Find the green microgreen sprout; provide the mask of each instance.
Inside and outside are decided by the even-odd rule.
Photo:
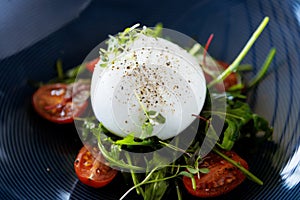
[[[143,104],[140,97],[139,96],[135,91],[134,93],[137,99],[139,104],[143,111],[147,119],[145,121],[142,125],[142,137],[144,137],[151,136],[153,132],[153,126],[160,124],[164,124],[166,120],[164,116],[161,114],[157,112],[152,110],[148,111],[144,105]]]
[[[162,31],[162,24],[157,24],[153,29],[145,27],[145,25],[142,29],[138,29],[138,28],[141,24],[136,24],[128,28],[126,28],[121,32],[114,36],[110,35],[109,34],[109,38],[106,42],[107,46],[107,49],[100,48],[99,50],[100,58],[100,66],[103,67],[107,67],[112,63],[113,63],[115,58],[119,55],[127,50],[131,43],[132,44],[135,40],[135,39],[139,37],[139,34],[142,34],[153,37],[158,37],[161,35]]]

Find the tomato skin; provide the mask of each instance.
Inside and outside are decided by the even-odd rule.
[[[99,155],[96,160],[95,158],[91,152],[84,146],[85,147],[82,147],[77,156],[75,160],[74,165],[75,172],[79,180],[83,183],[91,187],[98,188],[103,187],[110,183],[116,176],[118,172],[117,170],[111,168],[103,163],[105,163],[105,159],[104,158],[97,148],[93,148],[92,151],[97,154]]]
[[[244,174],[237,168],[216,154],[211,152],[204,158],[202,163],[200,163],[199,168],[204,167],[210,169],[209,173],[205,174],[200,174],[200,180],[196,174],[194,177],[196,181],[196,190],[193,189],[191,179],[187,177],[183,176],[183,182],[186,189],[189,193],[195,196],[205,198],[210,197],[214,197],[222,195],[229,192],[235,188],[243,182],[246,178]],[[223,153],[232,159],[241,164],[244,168],[248,169],[248,163],[240,157],[233,151],[224,151]]]
[[[50,84],[42,86],[33,94],[32,99],[32,103],[35,110],[39,115],[48,120],[52,122],[61,124],[72,123],[74,116],[78,116],[85,110],[88,105],[88,103],[86,99],[81,102],[73,103],[71,96],[72,89],[72,85],[69,85],[61,83],[57,83],[55,84]]]
[[[97,64],[100,59],[101,58],[97,58],[87,63],[86,64],[86,69],[91,72],[93,72],[96,64]]]

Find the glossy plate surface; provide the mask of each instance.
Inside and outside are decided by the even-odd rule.
[[[46,81],[56,76],[55,65],[56,59],[62,59],[65,69],[73,67],[81,63],[90,50],[106,38],[107,34],[113,34],[137,22],[152,26],[161,21],[166,28],[177,30],[194,38],[203,45],[210,34],[214,33],[214,39],[210,47],[210,54],[218,59],[230,62],[234,59],[256,27],[265,16],[270,16],[270,23],[243,62],[252,64],[255,68],[253,73],[248,74],[248,79],[258,70],[271,47],[276,47],[277,53],[271,68],[263,82],[252,93],[248,99],[254,110],[268,119],[274,127],[274,134],[273,141],[267,143],[254,154],[244,152],[240,152],[249,163],[251,171],[264,181],[264,186],[259,186],[247,180],[234,191],[216,199],[300,199],[300,132],[299,128],[300,110],[300,1],[265,0],[261,1],[224,0],[224,1],[215,0],[193,1],[189,4],[184,1],[151,1],[144,3],[137,1],[124,2],[120,0],[106,1],[92,1],[86,9],[71,22],[33,45],[14,55],[0,60],[0,199],[119,199],[129,186],[124,183],[126,178],[120,175],[107,187],[100,189],[92,189],[78,182],[73,169],[73,162],[82,144],[73,125],[57,125],[46,121],[37,115],[31,106],[31,96],[35,90],[28,82],[29,80]],[[43,11],[36,16],[36,23],[55,24],[57,19],[50,21],[42,21]],[[171,188],[166,199],[174,199],[174,193]],[[193,199],[183,189],[184,199]],[[18,37],[15,42],[21,42],[27,38]],[[23,9],[24,15],[28,15],[32,11]],[[7,24],[0,26],[2,34]],[[128,199],[138,198],[133,194]],[[58,0],[54,8],[60,5]],[[32,34],[38,34],[36,29]],[[8,40],[10,33],[6,33]]]

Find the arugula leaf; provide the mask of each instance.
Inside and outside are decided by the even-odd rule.
[[[186,171],[182,171],[178,174],[184,176],[191,178],[193,177],[193,174],[190,173]]]
[[[209,173],[210,170],[207,168],[199,168],[199,172],[202,173],[207,174],[205,173]]]
[[[264,131],[265,135],[264,133],[264,138],[270,138],[271,134],[272,136],[273,128],[269,126],[269,122],[267,120],[260,116],[256,114],[253,114],[253,119],[255,131],[257,133],[259,131]]]
[[[240,133],[239,130],[240,128],[238,124],[239,124],[238,120],[234,119],[229,120],[227,117],[226,121],[227,127],[224,132],[224,136],[221,144],[218,143],[221,148],[228,150],[230,150],[233,146],[235,142],[239,137]]]
[[[192,174],[196,174],[200,171],[199,170],[191,167],[187,167],[188,172]]]
[[[234,100],[236,101],[227,101],[228,107],[227,105],[226,115],[229,119],[233,119],[234,118],[238,120],[243,124],[247,123],[252,117],[252,113],[253,114],[249,105],[245,102],[243,102],[239,100]]]
[[[266,136],[265,139],[271,135],[273,130],[270,126],[267,120],[253,113],[249,105],[246,103],[239,100],[229,100],[226,113],[216,113],[221,116],[222,115],[226,115],[225,122],[225,128],[222,133],[221,141],[216,144],[223,149],[227,150],[231,150],[237,140],[244,136],[248,133],[256,133],[259,131],[264,131]],[[248,126],[249,122],[253,124],[253,126]],[[245,130],[247,126],[247,131]]]
[[[130,133],[132,134],[129,134],[125,137],[123,139],[119,140],[116,141],[115,144],[120,145],[128,145],[132,146],[136,145],[145,146],[151,145],[153,144],[151,140],[149,139],[147,139],[139,141],[135,141],[134,133]]]

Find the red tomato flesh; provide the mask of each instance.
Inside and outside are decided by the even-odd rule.
[[[42,86],[33,94],[32,101],[34,108],[39,115],[48,120],[53,122],[62,124],[67,123],[73,122],[73,117],[78,116],[84,111],[88,104],[87,98],[82,98],[82,95],[72,95],[73,89],[72,84],[68,85],[66,84],[59,83],[55,84],[50,84]],[[83,90],[89,91],[89,86],[82,85]],[[75,101],[73,101],[75,96],[79,96]],[[81,99],[77,99],[80,97]]]
[[[115,177],[117,175],[118,171],[112,168],[105,164],[105,159],[97,148],[93,148],[92,151],[94,151],[93,154],[85,147],[82,147],[78,154],[74,164],[75,171],[78,178],[81,182],[87,185],[95,188],[99,188],[105,186],[111,182]],[[98,155],[97,159],[92,155]]]
[[[183,182],[185,187],[189,193],[195,196],[204,198],[209,197],[214,197],[222,195],[232,190],[242,183],[246,178],[244,174],[237,168],[231,164],[215,153],[211,152],[204,158],[202,163],[199,164],[199,168],[208,168],[210,171],[206,174],[200,174],[200,180],[197,175],[195,175],[196,185],[196,190],[193,190],[191,178],[183,176]],[[241,164],[244,168],[248,169],[248,163],[244,160],[233,151],[225,151],[227,152],[222,152],[232,159]]]

